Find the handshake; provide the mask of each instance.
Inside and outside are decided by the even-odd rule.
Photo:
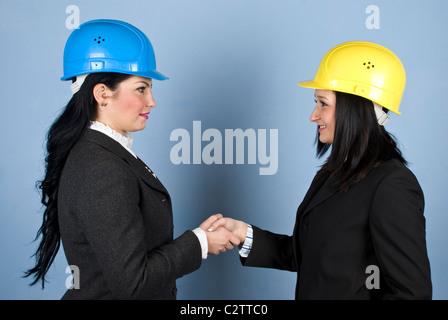
[[[247,225],[245,222],[223,217],[222,214],[216,214],[211,216],[200,225],[200,228],[205,231],[207,237],[208,249],[208,253],[216,255],[222,252],[233,249],[234,244],[235,245],[243,244],[245,240],[247,231]]]

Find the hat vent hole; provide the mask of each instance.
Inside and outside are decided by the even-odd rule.
[[[364,62],[363,65],[366,66],[367,70],[368,69],[376,67],[372,64],[370,63],[372,62],[366,62],[368,63]]]
[[[94,39],[94,41],[98,43],[99,45],[100,43],[105,41],[105,39],[100,36]]]

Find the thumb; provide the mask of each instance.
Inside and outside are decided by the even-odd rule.
[[[200,225],[201,226],[199,227],[205,231],[207,231],[212,225],[214,223],[223,217],[222,214],[218,214],[220,213],[211,216]]]
[[[227,227],[227,218],[222,218],[215,221],[214,222],[207,230],[211,232],[218,229],[218,228],[223,227],[227,229],[230,229],[228,228]]]

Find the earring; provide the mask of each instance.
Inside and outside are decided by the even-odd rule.
[[[102,102],[101,105],[103,107],[107,106],[107,103],[106,102]]]

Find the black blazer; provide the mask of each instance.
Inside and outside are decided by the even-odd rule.
[[[247,259],[241,258],[243,265],[273,268],[298,272],[295,299],[430,299],[432,295],[429,260],[427,254],[425,235],[424,202],[423,194],[415,175],[397,160],[391,160],[370,171],[369,175],[344,193],[338,192],[325,177],[314,179],[302,203],[298,208],[295,227],[292,236],[276,234],[254,227],[253,246]],[[379,270],[379,289],[367,289],[366,280],[372,280],[373,276],[372,271],[366,268],[371,265],[377,266]]]
[[[78,266],[80,273],[80,289],[68,289],[62,299],[176,299],[176,279],[199,268],[202,260],[200,243],[192,231],[188,231],[173,241],[173,223],[171,199],[167,191],[160,181],[151,174],[141,160],[135,158],[117,142],[104,134],[88,128],[85,133],[72,149],[67,160],[61,176],[58,199],[58,212],[62,243],[69,265]]]

